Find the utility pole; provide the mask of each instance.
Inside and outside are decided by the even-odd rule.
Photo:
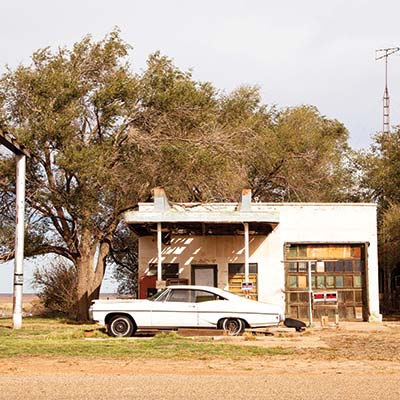
[[[385,61],[385,85],[383,99],[383,134],[388,138],[390,131],[390,101],[388,87],[388,57],[396,52],[400,51],[400,47],[394,47],[381,49],[376,50],[376,55],[375,60],[379,60],[384,59]]]
[[[388,156],[390,152],[391,137],[390,136],[390,101],[388,87],[388,57],[399,51],[400,51],[400,47],[394,47],[390,48],[385,48],[376,50],[376,55],[375,60],[379,60],[384,59],[385,63],[385,85],[383,99],[383,136],[382,151]],[[392,297],[391,293],[392,289],[392,266],[388,260],[386,251],[383,247],[382,257],[383,255],[383,261],[384,285],[383,289],[384,303],[385,312],[390,312],[392,308]],[[385,238],[384,236],[384,242],[386,242]]]
[[[25,180],[26,158],[31,156],[23,147],[18,144],[14,138],[0,128],[0,144],[6,147],[15,154],[16,160],[16,226],[15,245],[14,268],[14,280],[13,303],[13,329],[20,329],[22,326],[23,274],[24,250],[24,232],[25,224],[24,220],[25,208]]]

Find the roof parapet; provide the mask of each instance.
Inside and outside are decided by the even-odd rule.
[[[247,188],[246,188],[242,190],[242,194],[240,204],[239,202],[238,207],[237,209],[240,211],[251,211],[252,198],[252,194],[251,189]]]
[[[153,189],[154,193],[154,211],[163,212],[170,210],[171,206],[170,205],[165,191],[163,187],[157,187]]]

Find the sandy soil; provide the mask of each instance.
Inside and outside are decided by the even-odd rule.
[[[400,323],[381,324],[345,323],[338,328],[314,329],[300,334],[284,329],[276,329],[273,336],[259,337],[255,339],[218,337],[197,339],[246,345],[290,348],[294,351],[289,355],[236,360],[131,360],[89,359],[85,356],[72,358],[42,357],[2,359],[0,363],[0,399],[74,399],[83,398],[88,400],[101,398],[136,399],[193,399],[200,400],[233,398],[250,400],[267,399],[300,399],[315,400],[328,397],[337,400],[395,399],[400,397]]]
[[[287,355],[244,360],[133,360],[89,359],[85,356],[72,358],[48,357],[36,357],[9,359],[2,359],[0,365],[0,374],[24,375],[61,374],[90,374],[101,375],[142,374],[177,374],[182,375],[209,374],[211,370],[213,374],[252,374],[263,373],[267,367],[269,373],[286,374],[318,374],[322,371],[337,370],[348,373],[378,373],[400,374],[400,322],[379,324],[357,323],[342,323],[339,327],[317,328],[300,333],[284,328],[271,329],[272,336],[257,336],[255,340],[244,337],[228,337],[200,338],[196,340],[212,341],[243,346],[259,346],[275,348],[291,348],[293,352]]]

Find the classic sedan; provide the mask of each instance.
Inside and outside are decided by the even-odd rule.
[[[189,328],[208,328],[223,329],[227,334],[232,336],[241,335],[245,328],[257,328],[275,326],[284,321],[284,316],[281,307],[246,299],[215,287],[181,285],[168,287],[148,300],[95,300],[89,309],[90,317],[101,325],[107,327],[108,332],[111,336],[124,337],[132,336],[139,329],[166,329]]]

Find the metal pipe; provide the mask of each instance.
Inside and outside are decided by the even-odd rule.
[[[162,280],[162,233],[162,229],[161,222],[158,222],[157,225],[157,280],[160,281]]]
[[[249,225],[248,223],[244,223],[244,228],[245,248],[245,281],[246,283],[249,282]]]
[[[311,279],[312,275],[311,270],[311,265],[312,261],[308,261],[308,282],[309,300],[309,324],[311,327],[313,323],[312,306],[312,283]]]
[[[22,326],[22,308],[23,286],[23,272],[24,250],[24,232],[25,228],[24,224],[25,204],[25,182],[26,160],[26,156],[23,154],[17,154],[16,157],[16,226],[15,249],[14,268],[14,284],[13,307],[13,325],[14,329],[20,329]]]

